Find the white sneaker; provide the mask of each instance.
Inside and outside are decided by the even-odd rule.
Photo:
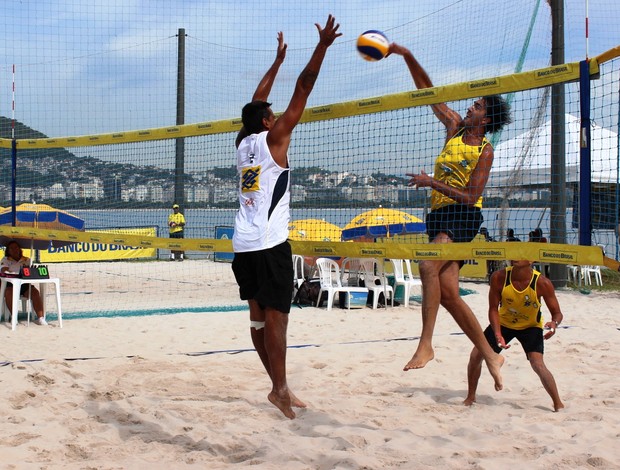
[[[42,317],[35,319],[34,323],[41,326],[47,326],[48,324],[44,317]]]

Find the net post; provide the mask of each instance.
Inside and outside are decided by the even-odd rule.
[[[176,125],[183,125],[185,122],[185,38],[186,36],[184,27],[178,30],[178,54],[177,77],[177,106]],[[184,177],[185,169],[184,165],[185,153],[185,138],[177,138],[175,144],[175,177],[174,202],[183,207],[185,199],[184,182]]]
[[[592,244],[591,233],[591,165],[590,112],[590,85],[589,60],[580,61],[580,168],[579,191],[579,245],[589,246]]]

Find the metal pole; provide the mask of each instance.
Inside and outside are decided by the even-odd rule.
[[[17,167],[17,145],[16,140],[14,137],[12,140],[11,154],[12,158],[11,163],[11,197],[12,219],[12,226],[16,226],[16,187],[17,177],[16,173]]]
[[[620,250],[620,201],[620,150],[617,150],[616,173],[615,198],[616,206],[617,206],[615,216],[615,232],[616,237],[615,244],[615,259],[619,261],[620,257],[619,249]],[[618,93],[618,104],[617,145],[617,149],[620,149],[620,86],[619,84]]]
[[[552,86],[551,109],[551,196],[550,219],[550,242],[555,243],[566,243],[566,176],[565,153],[565,93],[564,84],[557,84]],[[565,63],[564,50],[564,15],[563,0],[551,0],[552,28],[552,66]],[[556,287],[566,286],[567,272],[566,266],[562,264],[550,264],[550,278]]]
[[[589,61],[585,60],[580,63],[580,168],[579,193],[579,245],[590,246],[592,242],[591,201],[591,182],[590,119],[590,86]]]
[[[16,226],[16,187],[17,177],[16,173],[17,169],[17,145],[15,135],[15,75],[16,69],[15,64],[13,64],[12,71],[12,110],[11,133],[12,142],[11,151],[12,159],[11,166],[12,170],[11,177],[11,197],[12,219],[12,226]]]
[[[178,56],[177,79],[177,102],[176,125],[183,125],[185,121],[184,113],[185,89],[185,29],[181,28],[178,31]],[[184,201],[184,138],[177,138],[175,145],[175,173],[174,202],[183,207]]]

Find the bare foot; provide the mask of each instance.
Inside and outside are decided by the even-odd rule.
[[[468,396],[463,402],[463,404],[466,406],[470,406],[477,402],[476,401],[475,396],[474,397],[470,397]]]
[[[407,371],[411,369],[419,369],[424,367],[430,361],[434,359],[434,352],[432,347],[427,348],[420,345],[419,344],[418,348],[411,359],[406,365],[403,370]]]
[[[290,396],[288,392],[286,392],[285,396],[278,396],[275,392],[271,391],[268,396],[269,401],[277,407],[286,417],[293,420],[296,416],[295,412],[291,409],[291,400]]]
[[[307,405],[296,397],[293,392],[289,390],[289,394],[291,402],[291,406],[299,408],[305,408],[308,406]]]
[[[492,376],[494,380],[495,384],[495,390],[498,391],[502,390],[503,388],[502,376],[501,375],[500,370],[504,363],[505,359],[502,355],[496,354],[492,361],[485,361],[488,369]]]
[[[561,402],[560,401],[558,405],[555,405],[554,403],[554,412],[557,412],[562,409],[565,408],[564,404]]]

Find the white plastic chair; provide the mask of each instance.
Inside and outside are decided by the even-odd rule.
[[[363,275],[365,286],[367,289],[373,293],[372,309],[377,309],[378,306],[379,294],[383,293],[386,300],[385,302],[387,307],[387,299],[390,298],[392,307],[394,306],[394,290],[392,286],[387,283],[382,268],[377,259],[373,258],[360,259],[360,265]],[[378,269],[375,271],[375,266]]]
[[[422,285],[421,279],[414,278],[412,274],[410,260],[396,259],[391,259],[393,266],[395,282],[394,285],[394,291],[399,286],[403,286],[404,295],[403,293],[404,300],[403,303],[406,308],[409,304],[409,299],[413,287]],[[406,274],[403,268],[403,262],[405,263],[407,271]]]
[[[359,286],[359,282],[362,274],[361,258],[355,258],[345,257],[341,263],[340,271],[341,273],[341,282],[343,286]]]
[[[10,278],[2,277],[4,278],[0,278],[0,299],[4,300],[5,293],[8,283],[12,284],[14,292],[20,292],[22,284],[27,283],[39,287],[41,298],[43,302],[44,311],[48,312],[45,307],[46,291],[46,285],[50,284],[54,286],[55,290],[55,296],[59,327],[62,328],[62,313],[60,291],[60,281],[58,278],[40,279],[32,279]],[[18,312],[18,303],[20,299],[14,296],[11,308],[13,312]],[[18,315],[12,315],[12,330],[16,330]],[[30,321],[30,314],[27,314],[28,325]]]
[[[340,275],[340,270],[338,264],[333,260],[326,258],[318,258],[315,263],[319,273],[320,289],[317,302],[317,307],[320,305],[323,292],[327,292],[327,310],[330,311],[333,306],[333,301],[336,293],[344,292],[349,297],[349,301],[347,304],[350,310],[350,294],[353,292],[369,292],[365,287],[342,286]]]
[[[591,275],[594,275],[595,281],[598,286],[603,286],[602,279],[601,270],[600,266],[594,266],[588,265],[581,267],[581,275],[584,281],[584,285],[592,285]]]
[[[411,262],[413,262],[409,259],[405,259],[404,261],[406,270],[405,274],[407,279],[411,282],[412,286],[422,286],[422,282],[420,278],[416,278],[413,274],[413,272]]]
[[[601,267],[592,265],[586,265],[581,267],[581,275],[580,282],[582,279],[585,285],[592,285],[592,274],[595,281],[598,286],[603,286],[602,280]],[[596,245],[602,250],[603,256],[605,253],[605,246],[601,244]]]
[[[576,284],[581,285],[583,276],[582,271],[580,266],[576,265],[568,265],[567,268],[568,281],[573,283]]]
[[[20,296],[21,304],[21,308],[20,312],[25,313],[31,316],[31,319],[35,319],[32,317],[37,315],[32,308],[28,308],[28,303],[29,299],[25,296]],[[5,299],[2,299],[2,312],[0,312],[0,318],[4,317],[4,321],[10,321],[11,313],[6,303]]]
[[[305,279],[304,274],[304,257],[300,255],[293,254],[292,256],[294,272],[293,280],[295,288],[299,288]]]

